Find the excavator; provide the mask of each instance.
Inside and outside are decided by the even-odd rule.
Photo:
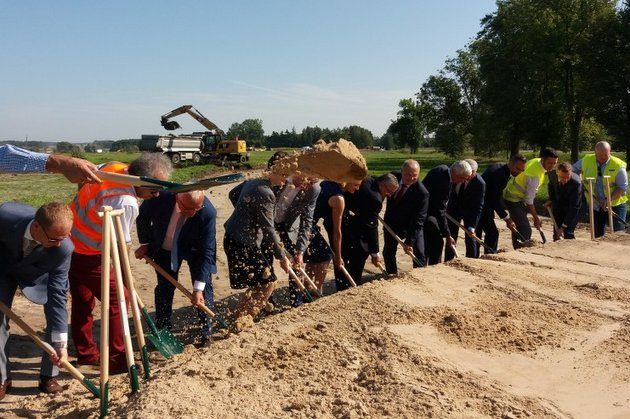
[[[237,162],[244,163],[250,160],[247,151],[246,141],[238,138],[231,140],[225,139],[225,133],[216,125],[191,105],[184,105],[161,116],[161,125],[167,130],[171,131],[181,128],[179,123],[170,119],[185,113],[192,117],[205,127],[208,131],[176,136],[172,135],[166,136],[159,136],[153,148],[157,150],[159,149],[169,156],[174,163],[178,163],[189,158],[195,163],[210,160],[217,160],[222,164],[229,162]]]

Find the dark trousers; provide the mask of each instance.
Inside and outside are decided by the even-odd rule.
[[[154,291],[156,314],[156,324],[158,328],[165,328],[170,329],[172,326],[171,322],[173,298],[174,298],[175,286],[173,285],[159,273],[156,272],[157,276],[157,284]],[[181,266],[182,260],[178,260],[178,267],[177,271],[171,270],[171,252],[161,248],[156,254],[154,259],[156,263],[169,273],[172,277],[178,280],[178,271]],[[210,337],[212,333],[212,324],[208,315],[200,310],[196,310],[198,315],[202,338]],[[203,294],[205,303],[208,308],[213,309],[214,307],[212,282],[210,277],[202,279],[205,284]]]
[[[494,210],[490,209],[484,209],[481,214],[480,219],[476,231],[477,236],[481,239],[483,239],[485,244],[491,248],[496,250],[498,249],[499,231],[495,223],[494,214]],[[488,254],[489,252],[486,248],[483,253]]]
[[[440,263],[442,260],[442,255],[444,247],[444,239],[438,226],[438,220],[433,216],[428,216],[425,222],[424,235],[425,254],[428,265],[434,265]]]
[[[466,257],[473,258],[479,258],[479,245],[472,238],[465,234],[465,239]],[[459,226],[449,221],[449,231],[456,242],[458,240]],[[445,250],[445,261],[452,260],[455,256],[453,249],[448,245]],[[457,219],[456,217],[453,218]],[[463,233],[466,234],[466,232]]]
[[[531,225],[527,216],[528,212],[527,208],[523,202],[513,202],[505,200],[505,204],[511,218],[514,223],[516,228],[525,240],[530,240],[532,233]],[[513,248],[516,249],[523,247],[517,240],[518,236],[512,231],[512,240]]]
[[[101,255],[86,255],[73,253],[69,273],[69,277],[71,300],[71,328],[73,341],[75,346],[79,363],[92,363],[100,358],[99,348],[93,338],[93,311],[96,299],[101,300]],[[112,267],[110,271],[109,320],[109,336],[110,370],[118,369],[126,365],[124,342],[120,312],[116,291],[115,275]],[[125,288],[125,298],[128,302],[128,292]]]
[[[608,213],[607,211],[594,211],[594,217],[595,237],[600,237],[604,235],[608,226],[609,222]],[[627,213],[627,207],[625,203],[619,205],[612,208],[614,213],[618,215],[621,219],[625,221]],[[625,225],[617,218],[613,215],[613,231],[621,231],[625,229]]]
[[[383,256],[386,270],[390,274],[397,274],[397,269],[396,255],[398,244],[399,244],[393,236],[385,229],[383,235],[384,239]],[[424,235],[422,229],[416,233],[414,238],[413,253],[423,265],[417,265],[414,261],[413,266],[414,268],[423,267],[426,265],[424,250]],[[399,237],[404,240],[407,236],[403,232],[394,230]]]
[[[563,221],[567,215],[567,211],[565,209],[554,206],[552,208],[552,213],[555,221],[558,225],[561,229]],[[576,220],[569,225],[564,229],[564,239],[574,239],[575,237],[574,233],[577,222],[577,217]],[[554,231],[553,240],[557,241],[559,238],[556,231],[554,226]]]
[[[10,364],[8,360],[8,356],[7,343],[9,339],[9,318],[0,313],[0,384],[11,378],[11,371]],[[14,296],[18,286],[16,281],[0,275],[0,299],[7,307],[11,308]],[[58,368],[53,364],[48,355],[44,351],[40,365],[40,375],[47,377],[56,377],[59,373]],[[44,341],[51,343],[51,325],[46,325]]]
[[[357,285],[363,284],[363,272],[369,252],[363,248],[359,239],[344,234],[342,241],[342,257],[346,269]],[[335,268],[335,279],[337,291],[348,289],[351,286],[342,272]]]

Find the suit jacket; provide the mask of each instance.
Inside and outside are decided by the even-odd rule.
[[[423,229],[427,214],[429,203],[429,193],[426,188],[420,181],[417,181],[409,186],[400,200],[396,204],[398,191],[387,199],[387,204],[384,219],[387,224],[396,232],[405,236],[405,244],[414,246],[415,242],[416,233]],[[400,172],[393,172],[402,186],[402,176]]]
[[[212,274],[217,272],[216,263],[216,210],[208,198],[204,196],[203,207],[194,216],[187,219],[182,226],[177,242],[178,257],[188,262],[193,280],[205,282]],[[140,207],[138,216],[136,220],[137,230],[140,243],[149,245],[149,254],[152,258],[161,249],[176,202],[176,195],[168,192],[161,192],[158,197],[148,200],[144,200]]]
[[[66,308],[68,284],[68,272],[74,246],[69,238],[63,240],[60,246],[47,248],[40,246],[35,247],[27,257],[22,257],[23,242],[24,234],[29,223],[34,220],[36,210],[29,206],[17,203],[5,203],[0,205],[0,262],[0,281],[15,281],[29,299],[32,291],[43,291],[41,300],[35,302],[44,303],[44,310],[47,323],[51,328],[53,335],[53,340],[64,340],[55,338],[57,333],[67,333],[67,313]]]
[[[511,175],[508,165],[498,163],[489,166],[483,173],[482,177],[486,184],[486,187],[484,199],[484,210],[494,210],[501,219],[505,219],[508,215],[502,195],[505,188]]]
[[[429,171],[422,182],[429,193],[429,205],[427,213],[427,217],[432,216],[436,218],[441,233],[444,238],[450,236],[446,215],[446,208],[451,188],[450,168],[445,165],[439,165]]]
[[[225,236],[244,245],[260,247],[263,242],[271,246],[276,258],[281,259],[284,254],[279,237],[275,230],[274,220],[276,200],[275,194],[268,179],[253,179],[244,182],[231,190],[229,194],[229,198],[236,208],[225,224]]]
[[[353,194],[348,193],[344,193],[344,197],[346,204],[342,225],[343,236],[343,240],[360,240],[366,243],[370,254],[379,253],[378,226],[378,216],[382,209],[383,200],[378,187],[378,182],[373,177],[369,176],[363,180],[358,191]],[[350,212],[351,210],[355,215],[351,217]]]
[[[285,212],[285,219],[283,223],[285,229],[292,240],[296,243],[295,248],[298,252],[305,252],[310,241],[309,238],[313,222],[313,216],[318,196],[321,190],[319,183],[313,184],[309,189],[299,191]],[[290,187],[288,184],[284,188]]]
[[[463,220],[464,227],[469,228],[476,228],[478,222],[480,217],[484,199],[486,185],[481,176],[477,173],[472,179],[465,183],[458,185],[454,185],[451,190],[446,211],[455,218],[459,218]],[[459,194],[457,191],[459,188]]]
[[[579,175],[573,172],[568,182],[564,185],[559,184],[556,170],[548,171],[549,179],[548,190],[549,198],[552,202],[553,210],[561,210],[565,215],[563,220],[556,219],[559,227],[575,226],[582,201],[582,183]]]

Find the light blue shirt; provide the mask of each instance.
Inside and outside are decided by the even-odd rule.
[[[619,171],[614,182],[617,187],[625,191],[629,190],[628,189],[628,176],[624,166],[623,169]],[[595,181],[594,194],[596,199],[601,202],[606,196],[604,189],[604,185],[602,176],[597,176]],[[582,172],[582,158],[573,164],[573,171],[579,174]],[[611,160],[609,158],[604,164],[600,164],[596,161],[597,166],[599,171],[606,173],[607,166]]]
[[[17,147],[10,145],[0,146],[0,172],[18,173],[21,172],[46,172],[46,163],[49,157],[49,154],[33,152]]]

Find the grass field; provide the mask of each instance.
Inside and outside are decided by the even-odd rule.
[[[37,207],[45,203],[54,201],[69,202],[76,192],[76,185],[70,184],[61,175],[39,174],[0,174],[0,202],[13,201],[22,202]],[[411,158],[416,159],[422,167],[421,178],[425,176],[427,171],[439,164],[451,164],[453,159],[434,149],[426,148],[420,150],[414,155],[404,151],[376,151],[368,150],[362,151],[367,163],[371,175],[379,175],[394,170],[399,170],[404,160]],[[171,179],[176,182],[184,182],[194,179],[201,179],[213,176],[225,171],[225,168],[211,164],[205,165],[186,165],[176,168]],[[86,158],[94,163],[99,164],[110,161],[119,161],[127,164],[137,157],[141,153],[118,153],[87,153]],[[250,154],[250,164],[255,168],[264,167],[274,151],[257,151]],[[500,161],[505,161],[500,158],[495,159],[477,158],[480,174],[488,165]],[[544,200],[547,194],[546,188],[542,188],[539,195],[539,199]],[[527,158],[533,157],[533,153],[528,153]],[[475,158],[472,154],[465,157]]]

